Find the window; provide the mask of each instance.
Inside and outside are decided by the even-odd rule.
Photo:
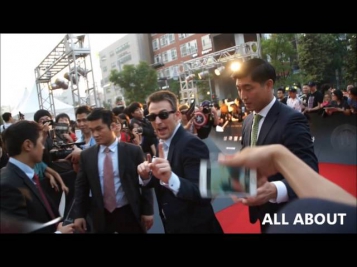
[[[165,76],[164,70],[163,69],[158,71],[159,78],[164,78]]]
[[[159,54],[157,55],[155,55],[154,59],[155,63],[161,63],[161,55]]]
[[[160,46],[162,47],[166,46],[175,42],[175,35],[173,34],[166,34],[160,37]]]
[[[201,41],[202,39],[202,49],[205,50],[210,49],[212,48],[212,44],[211,39],[209,33],[208,35],[202,36]]]
[[[106,61],[106,56],[104,55],[101,57],[101,61]]]
[[[159,49],[160,48],[159,45],[159,39],[157,38],[158,39],[154,39],[152,42],[154,52],[155,51]]]
[[[172,77],[170,75],[170,70],[171,69],[167,68],[164,70],[164,74],[165,76],[164,77],[168,78]]]
[[[130,54],[128,55],[123,57],[119,60],[122,65],[124,63],[131,60],[132,58]]]
[[[180,47],[181,57],[187,56],[192,54],[197,53],[197,41],[195,40],[188,42],[181,45]]]
[[[179,65],[176,65],[172,67],[173,69],[172,73],[172,77],[178,77],[180,72],[179,67]]]
[[[121,45],[117,48],[116,49],[116,54],[118,54],[124,50],[130,47],[129,43],[127,43],[129,42],[125,43],[122,45]]]
[[[177,51],[175,47],[174,49],[172,49],[170,50],[171,54],[171,58],[172,60],[176,60],[177,58]]]
[[[166,52],[162,53],[162,61],[163,63],[167,63],[169,61],[168,56],[167,50]]]
[[[114,51],[111,51],[110,53],[110,57],[113,57],[114,55]]]
[[[107,66],[104,66],[103,68],[103,72],[107,72]]]
[[[129,51],[125,51],[117,55],[117,58],[120,58],[130,54],[130,52]]]
[[[175,42],[175,35],[173,34],[167,34],[169,44],[171,44]]]
[[[180,40],[186,38],[193,35],[194,34],[180,33],[182,34],[178,34],[179,41]]]
[[[111,63],[111,68],[114,69],[112,68],[116,68],[116,63],[114,62]]]
[[[166,37],[166,35],[164,35],[160,37],[160,43],[161,47],[163,47],[167,45],[168,45],[168,41]]]

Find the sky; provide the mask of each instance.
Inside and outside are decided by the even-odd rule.
[[[31,90],[35,83],[35,69],[61,41],[65,37],[65,33],[61,34],[1,34],[0,38],[1,78],[0,102],[2,107],[7,106],[16,107],[25,89]],[[98,53],[105,48],[127,34],[89,34],[90,48],[91,46],[92,65],[95,81],[100,85],[101,75],[101,71],[99,65]]]

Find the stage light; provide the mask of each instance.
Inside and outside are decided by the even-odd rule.
[[[215,73],[218,77],[220,75],[225,68],[224,66],[221,66],[216,69],[215,68]]]
[[[49,86],[50,91],[51,90],[62,89],[68,89],[68,81],[65,80],[61,78],[57,78],[55,81],[55,83],[51,83]]]
[[[239,62],[233,62],[230,66],[231,70],[234,72],[238,71],[241,67],[241,63]]]
[[[206,71],[200,72],[198,75],[199,79],[204,79],[205,77],[209,76],[209,72],[207,69]]]
[[[189,75],[184,79],[187,81],[189,81],[195,78],[195,74],[191,74]]]

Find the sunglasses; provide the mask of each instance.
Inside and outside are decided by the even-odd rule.
[[[155,121],[157,116],[162,120],[164,120],[168,118],[170,114],[172,114],[176,112],[177,111],[173,110],[171,111],[162,111],[157,114],[153,114],[153,113],[146,116],[147,119],[152,122]]]

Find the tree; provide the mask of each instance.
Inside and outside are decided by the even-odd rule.
[[[179,103],[181,98],[181,94],[180,92],[181,90],[180,85],[180,81],[178,80],[170,79],[168,80],[169,90],[171,91],[177,96]]]
[[[318,83],[324,83],[326,82],[331,83],[335,76],[334,76],[336,64],[334,64],[334,55],[337,50],[336,41],[336,37],[331,34],[302,34],[299,39],[298,54],[299,52],[299,65],[307,81],[308,80],[312,80]]]
[[[108,103],[104,101],[103,102],[103,106],[105,109],[112,110],[111,105]]]
[[[350,34],[346,34],[346,53],[345,57],[343,61],[342,74],[343,79],[346,85],[349,84],[353,84],[357,87],[357,54],[356,50],[357,48],[357,44],[356,40],[357,38],[357,34],[355,33],[348,33]]]
[[[127,104],[135,101],[145,103],[148,96],[152,93],[157,90],[158,86],[157,79],[157,73],[147,62],[141,61],[138,65],[124,65],[121,72],[115,69],[110,72],[109,80],[115,85],[119,85],[123,90]]]
[[[297,58],[297,53],[296,49],[293,44],[296,42],[295,34],[272,34],[270,39],[262,40],[261,48],[262,52],[262,57],[270,62],[274,67],[276,71],[277,75],[276,87],[291,85],[295,82],[297,82],[295,75],[293,74],[293,70],[297,63],[296,56]]]

